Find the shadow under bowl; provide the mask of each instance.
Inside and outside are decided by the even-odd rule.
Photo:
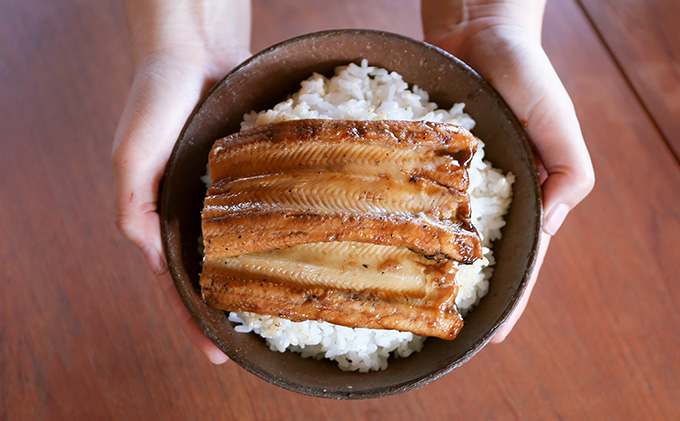
[[[188,120],[170,157],[162,187],[161,208],[162,235],[169,268],[179,294],[192,315],[209,338],[235,362],[249,371],[274,384],[300,393],[327,398],[370,398],[391,395],[420,387],[459,367],[485,346],[507,319],[525,288],[535,261],[541,229],[542,213],[540,185],[531,149],[523,129],[507,105],[490,85],[464,63],[440,49],[400,35],[372,30],[333,30],[304,35],[273,46],[255,55],[236,68],[214,87]],[[473,133],[484,141],[486,157],[496,167],[515,175],[512,204],[507,216],[502,238],[494,243],[496,262],[488,293],[466,318],[464,328],[453,341],[428,338],[422,351],[407,358],[391,359],[387,370],[367,373],[342,372],[334,362],[302,358],[298,353],[274,353],[258,335],[235,332],[225,312],[209,307],[201,298],[199,284],[201,256],[198,250],[198,240],[201,234],[201,211],[206,190],[199,177],[205,174],[208,154],[214,141],[239,130],[243,115],[249,111],[268,109],[299,89],[299,83],[316,72],[330,77],[335,67],[351,62],[358,63],[365,58],[372,64],[401,74],[404,80],[427,91],[440,108],[450,108],[454,103],[465,102],[467,111],[477,123]]]

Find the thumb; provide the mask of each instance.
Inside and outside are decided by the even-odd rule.
[[[555,235],[561,226],[569,212],[589,193],[593,186],[587,184],[580,175],[567,172],[554,172],[549,175],[543,185],[544,205],[544,222],[543,231],[547,234],[551,236]],[[583,182],[583,186],[578,185]]]

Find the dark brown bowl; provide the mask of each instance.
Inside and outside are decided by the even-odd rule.
[[[507,319],[525,288],[536,257],[542,218],[540,186],[531,150],[522,127],[496,91],[468,66],[446,52],[422,42],[390,33],[366,30],[334,30],[305,35],[275,45],[255,55],[235,69],[216,85],[188,120],[177,142],[168,165],[163,185],[161,202],[162,232],[169,267],[176,286],[186,306],[208,337],[234,361],[249,371],[272,383],[300,393],[329,398],[371,398],[399,393],[422,386],[459,367],[485,346]],[[316,72],[330,76],[336,66],[352,62],[359,63],[365,57],[370,64],[400,73],[405,81],[423,88],[440,107],[447,108],[458,102],[466,102],[466,110],[477,122],[474,133],[486,143],[486,157],[497,167],[515,174],[514,195],[502,238],[493,245],[497,262],[488,294],[466,319],[464,328],[454,341],[429,338],[422,351],[405,359],[391,359],[387,370],[372,373],[342,372],[334,362],[302,358],[299,354],[272,352],[256,334],[236,333],[225,312],[211,308],[202,301],[198,284],[201,258],[197,248],[197,240],[201,234],[200,216],[205,190],[200,178],[205,172],[208,154],[214,141],[238,130],[245,112],[270,108],[299,89],[299,83]]]

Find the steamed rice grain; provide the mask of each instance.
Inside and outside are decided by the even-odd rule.
[[[448,110],[441,109],[434,103],[429,101],[428,94],[416,86],[409,87],[399,74],[369,65],[364,59],[360,65],[339,66],[331,79],[317,74],[302,82],[300,91],[268,110],[246,114],[241,125],[242,130],[266,124],[295,119],[393,120],[428,121],[460,125],[471,131],[476,123],[464,110],[464,104],[458,103]],[[242,312],[231,312],[228,319],[235,323],[237,332],[253,332],[264,337],[271,350],[280,352],[291,351],[300,353],[303,357],[326,358],[335,361],[341,370],[365,372],[387,368],[389,356],[406,357],[421,350],[426,338],[407,332],[345,327],[317,321],[294,322],[274,316],[265,316]],[[503,217],[512,201],[513,174],[504,174],[484,159],[483,143],[481,141],[469,169],[472,222],[482,238],[483,258],[470,265],[461,265],[456,277],[459,289],[455,304],[464,317],[487,292],[494,265],[492,242],[501,237],[501,229],[505,224]]]

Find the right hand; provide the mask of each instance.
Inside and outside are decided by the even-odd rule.
[[[538,257],[527,288],[517,308],[492,341],[498,343],[508,335],[524,310],[536,280],[551,238],[557,232],[568,213],[586,197],[594,186],[594,171],[571,99],[541,46],[540,34],[545,0],[422,0],[422,12],[425,40],[441,47],[463,60],[488,80],[502,96],[519,119],[525,123],[527,133],[537,159],[542,186],[544,214],[543,229]]]

